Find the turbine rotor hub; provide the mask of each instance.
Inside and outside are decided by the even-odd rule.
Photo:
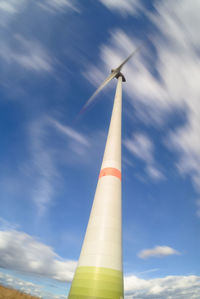
[[[115,78],[118,79],[121,75],[122,79],[122,82],[126,82],[126,80],[123,74],[119,71],[116,75]]]
[[[115,77],[117,80],[121,75],[122,79],[122,82],[126,82],[126,80],[124,76],[121,72],[120,69],[111,69],[111,73],[116,72],[117,70],[117,75],[116,73]]]

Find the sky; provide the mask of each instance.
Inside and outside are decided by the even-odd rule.
[[[113,68],[117,67],[134,49],[141,45],[141,49],[122,70],[127,82],[123,84],[122,147],[123,250],[125,299],[168,298],[200,298],[200,240],[199,236],[200,224],[200,55],[199,17],[200,0],[89,0],[85,1],[75,0],[0,0],[0,169],[0,283],[48,299],[62,299],[67,297],[75,268],[78,260],[94,195],[108,130],[116,84],[115,79],[99,94],[92,108],[76,121],[77,115],[88,99]]]

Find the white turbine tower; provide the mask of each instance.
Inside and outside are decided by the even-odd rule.
[[[120,299],[124,298],[123,281],[122,254],[122,233],[121,200],[121,125],[122,103],[122,82],[126,81],[121,71],[124,64],[139,50],[137,49],[115,69],[111,71],[112,72],[89,99],[81,111],[82,112],[90,105],[96,95],[114,78],[118,80],[108,135],[103,159],[96,191],[82,248],[77,268],[74,276],[69,294],[68,299],[84,299],[88,298],[99,299]]]

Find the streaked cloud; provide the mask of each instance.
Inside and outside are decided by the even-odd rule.
[[[3,0],[3,1],[0,2],[0,10],[1,10],[8,13],[15,13],[16,11],[16,10],[15,6],[10,3],[7,3],[9,2]]]
[[[74,270],[76,266],[76,262],[71,260],[65,260],[58,256],[51,247],[44,244],[39,241],[35,238],[23,232],[12,230],[8,231],[0,231],[0,264],[2,268],[20,271],[32,274],[37,274],[48,277],[58,280],[63,281],[71,281],[73,276]]]
[[[172,255],[177,254],[181,254],[178,251],[168,246],[155,246],[154,248],[150,249],[145,249],[141,251],[138,253],[138,257],[144,259],[152,257],[163,257]]]
[[[35,120],[28,125],[29,147],[32,161],[27,163],[31,166],[30,172],[34,181],[32,191],[32,199],[38,207],[38,215],[42,216],[48,208],[53,202],[55,195],[55,191],[57,185],[61,180],[58,164],[60,161],[61,157],[65,157],[65,160],[61,162],[69,164],[72,160],[75,163],[79,163],[83,156],[87,154],[90,147],[90,139],[83,134],[74,129],[69,126],[61,124],[59,121],[50,117],[45,116]],[[55,131],[59,142],[63,139],[63,145],[61,149],[54,140],[55,136],[51,133]]]
[[[16,231],[0,231],[0,265],[6,269],[10,269],[24,272],[28,274],[38,274],[42,276],[62,281],[71,282],[76,265],[75,261],[64,260],[56,254],[52,248],[42,243],[35,238],[23,232]],[[200,277],[192,275],[184,276],[167,276],[162,278],[148,279],[143,279],[134,275],[125,276],[125,298],[131,298],[134,296],[140,296],[140,298],[161,298],[176,298],[176,296],[185,296],[185,298],[197,298],[200,291]],[[51,298],[44,294],[41,286],[33,284],[30,282],[24,282],[6,274],[0,274],[0,281],[7,285],[16,287],[24,291],[27,291],[32,294],[45,296],[42,298]],[[177,254],[174,249],[164,246],[160,253],[165,256],[171,254]]]
[[[146,170],[147,174],[154,180],[157,181],[161,181],[159,180],[165,179],[165,177],[161,171],[154,166],[150,165],[147,165]]]
[[[148,163],[152,163],[153,159],[153,154],[154,148],[153,144],[149,138],[145,135],[141,133],[137,133],[132,136],[132,139],[126,139],[124,142],[126,148],[136,156],[141,159],[147,162]]]
[[[73,10],[77,12],[80,12],[77,1],[73,1],[73,3],[69,0],[45,0],[41,3],[38,3],[39,6],[43,8],[52,12],[58,11],[62,11],[66,12],[68,9]]]
[[[25,38],[18,34],[14,36],[14,42],[16,43],[16,47],[14,48],[9,45],[5,43],[1,48],[0,51],[0,55],[4,60],[6,62],[10,64],[16,63],[25,69],[28,70],[39,72],[41,71],[50,72],[53,70],[52,64],[52,60],[47,52],[44,48],[38,41],[25,39]]]
[[[14,230],[19,228],[19,225],[14,223],[12,223],[1,217],[0,218],[0,230],[4,231],[5,229],[5,231],[8,230]]]
[[[38,212],[39,216],[43,215],[49,205],[51,204],[54,193],[55,180],[58,174],[50,149],[46,147],[44,140],[47,133],[47,128],[46,119],[45,118],[41,119],[38,119],[30,124],[29,129],[29,133],[30,141],[29,139],[30,146],[30,150],[32,162],[32,170],[34,177],[36,174],[36,179],[32,193],[32,199],[36,204],[38,208]]]
[[[125,66],[123,72],[128,79],[124,87],[124,91],[130,103],[136,112],[134,115],[145,123],[149,123],[159,127],[169,119],[171,112],[179,111],[179,113],[184,112],[185,118],[185,123],[172,130],[167,132],[163,137],[170,150],[178,153],[177,162],[177,168],[180,174],[189,175],[197,191],[200,192],[200,105],[199,97],[200,93],[200,57],[198,49],[200,42],[198,31],[194,29],[200,26],[200,20],[198,16],[199,6],[199,1],[192,0],[189,5],[187,0],[179,1],[166,0],[168,1],[155,2],[156,14],[150,13],[148,15],[153,24],[157,29],[157,33],[151,36],[151,43],[157,56],[155,58],[145,45],[140,52]],[[101,46],[101,63],[97,66],[100,79],[100,73],[105,74],[112,68],[119,63],[135,48],[141,43],[120,29],[112,31],[109,43]],[[151,71],[153,63],[157,75]],[[133,117],[133,113],[129,113],[131,122]],[[87,77],[92,78],[90,70]],[[133,147],[131,151],[136,151]],[[91,70],[94,70],[94,65]]]
[[[66,12],[69,8],[69,10],[73,10],[79,12],[78,5],[77,1],[73,1],[73,3],[70,2],[72,1],[66,0],[45,0],[41,2],[43,3],[36,3],[37,5],[50,11],[57,12],[63,10]],[[31,0],[10,0],[8,1],[4,0],[0,0],[0,11],[1,9],[2,13],[11,14],[21,13],[19,12],[21,11],[32,2],[35,2]],[[9,15],[5,16],[8,17],[8,16]]]
[[[68,137],[84,146],[88,146],[90,145],[88,139],[82,134],[81,134],[75,130],[68,126],[62,124],[55,120],[51,119],[49,119],[53,126],[55,126],[56,129],[67,136]]]
[[[109,9],[112,11],[115,11],[119,13],[124,16],[129,15],[133,15],[137,14],[139,9],[141,9],[142,5],[141,5],[140,1],[136,0],[128,0],[124,1],[116,0],[101,0],[99,1]]]
[[[200,217],[200,200],[199,198],[196,202],[197,210],[196,212],[198,217]]]
[[[41,294],[41,287],[37,285],[32,283],[33,282],[28,282],[17,278],[13,276],[8,274],[0,273],[0,281],[1,285],[5,285],[4,286],[13,288],[22,291],[20,292],[24,292],[27,294],[31,294],[36,296],[40,296]]]
[[[124,281],[125,285],[125,298],[129,299],[133,298],[152,299],[157,299],[164,298],[168,299],[173,298],[187,298],[198,299],[200,291],[200,277],[195,275],[181,276],[167,276],[162,278],[158,278],[146,280],[133,275],[131,276],[126,276]]]
[[[21,167],[24,157],[22,149],[26,147],[32,178],[29,186],[23,179],[18,179],[22,188],[32,189],[32,197],[41,213],[56,204],[56,213],[49,213],[45,223],[49,221],[58,224],[58,235],[61,222],[59,210],[64,207],[76,188],[68,186],[69,180],[75,176],[78,168],[78,175],[86,172],[81,163],[87,163],[87,172],[92,163],[97,168],[97,155],[102,155],[105,138],[95,132],[88,137],[84,130],[88,125],[81,126],[82,133],[71,127],[65,121],[70,113],[70,105],[74,110],[76,101],[70,102],[70,94],[76,98],[88,91],[76,67],[82,67],[83,57],[97,58],[89,53],[99,53],[89,44],[87,26],[91,29],[91,23],[83,19],[84,27],[64,15],[55,19],[53,13],[68,11],[67,1],[36,1],[30,23],[26,9],[22,15],[23,4],[20,9],[16,4],[28,2],[17,0],[15,6],[10,5],[15,1],[0,1],[3,4],[0,9],[1,14],[11,17],[18,17],[28,21],[27,25],[20,21],[11,23],[10,28],[21,34],[13,38],[18,46],[11,48],[9,44],[3,42],[1,59],[15,80],[9,82],[8,88],[16,94],[17,90],[13,84],[20,79],[17,75],[30,76],[30,80],[21,80],[22,86],[29,88],[29,96],[25,96],[26,104],[10,103],[11,110],[7,110],[8,105],[5,98],[5,125],[9,124],[8,130],[3,131],[6,140],[10,139],[9,143],[5,143],[3,148],[7,145],[14,148],[16,165]],[[177,152],[178,171],[184,175],[190,175],[197,188],[199,184],[199,105],[199,53],[196,49],[199,39],[196,29],[199,23],[197,0],[194,12],[193,1],[188,4],[184,1],[166,1],[166,7],[163,1],[156,1],[157,13],[150,17],[157,30],[153,34],[150,48],[146,47],[133,58],[123,71],[127,74],[127,82],[123,87],[125,101],[129,101],[128,106],[130,111],[126,133],[135,124],[134,128],[145,130],[143,124],[138,123],[138,119],[149,125],[151,134],[152,125],[157,131],[166,121],[168,125],[170,111],[181,110],[187,115],[183,123],[169,132],[169,126],[165,126],[162,137],[172,151]],[[129,293],[130,297],[143,298],[174,298],[178,297],[191,298],[199,296],[199,277],[191,275],[187,276],[176,276],[147,280],[131,275]],[[101,61],[95,60],[95,66],[89,70],[91,83],[99,84],[112,67],[120,62],[138,45],[139,41],[129,35],[132,29],[126,26],[127,31],[113,30],[110,39],[106,37],[110,44],[104,44],[100,49]],[[150,142],[149,151],[144,151],[142,157],[138,148],[146,145],[134,139],[137,133],[125,139],[132,144],[125,158],[126,164],[135,163],[132,155],[144,162],[144,170],[154,180],[160,180],[163,176],[157,165],[157,147],[150,135],[144,135]],[[12,181],[8,184],[12,194],[4,192],[3,199],[4,210],[10,196],[9,203],[19,203],[18,208],[9,210],[9,218],[20,219],[21,225],[27,226],[27,214],[23,212],[24,204],[31,209],[30,197],[23,193],[24,200],[22,200]],[[178,191],[182,187],[177,184],[175,194],[169,182],[169,188],[175,196],[175,202],[171,196],[166,206],[174,208],[170,219],[166,214],[166,219],[162,218],[163,207],[156,203],[155,190],[151,185],[148,195],[154,206],[158,208],[154,215],[160,223],[169,220],[168,230],[173,226],[173,221],[177,222],[176,208],[179,203]],[[53,52],[66,70],[58,68],[57,75],[63,78],[53,78],[62,80],[64,85],[71,85],[69,90],[61,90],[60,85],[52,84],[52,80],[43,81],[39,79],[34,85],[32,80],[42,73],[46,76],[54,70]],[[28,154],[24,136],[15,132],[15,121],[19,123],[26,118],[33,119],[29,127],[26,123],[29,138]],[[51,110],[56,115],[65,116],[64,121],[55,120],[51,122],[45,118],[34,118],[36,114],[40,117]],[[110,10],[129,15],[135,14],[130,10],[121,8],[116,10],[116,6],[126,6],[128,1],[115,2]],[[194,224],[183,208],[180,217],[186,220],[189,235]],[[76,40],[79,45],[74,52],[74,58],[78,63],[74,65],[69,54],[74,47],[67,46]],[[4,231],[18,228],[0,219]],[[165,158],[166,151],[162,152],[163,163],[162,168],[170,166],[171,160]],[[81,196],[77,201],[70,201],[76,210],[80,202],[88,198],[86,189],[85,199]],[[9,172],[3,171],[1,176],[18,175],[8,164]],[[143,206],[143,193],[136,194],[142,185],[138,185],[135,195]],[[195,262],[190,265],[184,264],[185,274],[195,268]],[[59,193],[62,188],[56,188],[62,177],[65,181],[63,193]],[[43,5],[38,15],[34,15],[35,8],[39,3]],[[97,37],[95,46],[103,41],[100,33]],[[176,271],[176,267],[170,264],[168,274]],[[66,27],[66,19],[76,25],[71,27]],[[103,29],[112,30],[108,27],[113,24],[111,19]],[[44,25],[39,35],[37,29],[40,22]],[[150,220],[148,229],[154,233],[153,224]],[[194,242],[188,242],[188,251],[194,247]],[[102,8],[103,13],[112,15],[103,5]],[[35,209],[29,215],[37,220]],[[97,128],[95,121],[90,130],[94,132]],[[21,145],[16,149],[15,135]],[[21,24],[25,29],[21,32],[19,27],[13,25]],[[143,13],[141,18],[135,28],[145,19]],[[40,225],[36,228],[30,223],[29,229],[37,230]],[[196,212],[199,216],[199,204],[197,200]],[[136,237],[143,238],[145,234],[140,232]],[[20,115],[16,120],[11,118],[14,114]],[[71,38],[66,37],[67,31],[71,31]],[[48,229],[44,226],[41,231],[45,234]],[[51,18],[46,18],[48,11],[52,13]],[[167,269],[161,269],[162,275],[166,274]],[[192,37],[186,32],[192,28]],[[3,81],[5,72],[1,66]],[[58,244],[58,250],[62,250],[62,244]],[[184,244],[184,238],[180,238],[179,242]],[[88,124],[92,123],[92,118],[88,119]],[[176,228],[181,233],[181,225]],[[102,121],[97,127],[104,126]],[[70,159],[70,168],[66,166]],[[145,209],[148,214],[148,202]],[[62,267],[56,262],[56,268]],[[72,77],[77,74],[77,81]],[[176,2],[183,3],[178,7]],[[138,224],[135,218],[134,227]],[[81,84],[78,92],[77,85]],[[126,224],[129,219],[127,213]],[[0,23],[5,24],[1,18]],[[56,200],[61,200],[57,205]],[[31,0],[27,3],[35,3]],[[89,192],[92,192],[89,184]],[[26,253],[20,251],[20,255]],[[101,5],[98,1],[97,7]]]
[[[0,14],[1,16],[0,21],[0,25],[2,28],[6,28],[8,24],[9,24],[18,17],[23,10],[26,9],[26,6],[28,2],[27,0],[8,0],[10,1],[4,0],[0,0]],[[1,46],[2,48],[2,45]]]
[[[154,152],[154,146],[151,140],[145,134],[141,133],[134,133],[136,134],[132,134],[132,138],[128,138],[124,140],[124,144],[128,151],[130,152],[138,158],[142,160],[146,163],[146,171],[149,176],[156,181],[160,180],[164,178],[164,175],[159,171],[155,165]]]
[[[200,141],[199,137],[200,133],[200,101],[199,103],[200,88],[199,84],[200,74],[199,68],[200,64],[200,58],[198,50],[200,42],[199,36],[194,27],[200,25],[199,19],[196,14],[199,8],[199,2],[195,0],[191,1],[189,7],[187,1],[176,2],[170,0],[163,4],[157,4],[157,9],[162,17],[153,17],[155,23],[166,37],[166,41],[156,40],[155,44],[158,50],[160,59],[159,68],[161,76],[169,94],[168,102],[172,101],[176,103],[180,106],[184,107],[187,118],[186,123],[182,126],[169,133],[168,146],[176,150],[179,154],[178,169],[181,174],[189,174],[197,191],[200,191]]]
[[[51,293],[49,293],[44,290],[44,286],[27,281],[24,280],[12,275],[3,273],[0,273],[0,284],[5,286],[8,287],[16,289],[24,293],[43,298],[44,299],[66,299],[66,296],[62,295],[55,295]]]
[[[0,26],[2,26],[2,30],[0,34],[1,39],[0,56],[8,65],[1,67],[5,73],[4,77],[9,74],[10,67],[14,68],[12,72],[17,72],[19,77],[19,72],[15,66],[16,65],[21,67],[25,70],[40,72],[52,72],[54,68],[53,66],[56,60],[53,58],[45,45],[45,41],[39,40],[41,38],[33,32],[34,24],[34,20],[38,18],[42,11],[44,16],[41,17],[45,26],[49,26],[49,30],[51,31],[48,17],[45,16],[49,12],[53,12],[57,13],[62,11],[67,12],[73,10],[79,13],[78,4],[76,1],[60,0],[46,0],[42,1],[24,0],[0,0],[0,12],[1,16],[0,21]],[[29,18],[29,12],[32,11],[32,17]],[[12,24],[16,24],[16,29],[12,28]],[[25,18],[26,14],[29,20]],[[7,32],[9,29],[9,35]],[[8,26],[11,25],[11,28]]]
[[[200,290],[200,277],[195,275],[179,276],[168,276],[161,278],[149,279],[143,279],[134,275],[125,276],[124,282],[125,294],[126,299],[136,298],[153,299],[151,298],[157,299],[164,298],[168,299],[173,298],[187,298],[198,299]],[[1,284],[16,288],[27,293],[37,296],[40,296],[45,299],[63,299],[67,296],[49,294],[44,291],[44,287],[34,283],[25,281],[8,274],[0,273],[0,282]]]
[[[11,14],[19,12],[23,7],[26,2],[26,0],[10,0],[8,1],[4,0],[0,0],[0,9],[2,12],[3,13],[7,13]]]

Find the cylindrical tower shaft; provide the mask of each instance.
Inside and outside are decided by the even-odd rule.
[[[103,159],[98,182],[91,212],[81,252],[78,264],[71,287],[68,299],[94,298],[98,299],[102,298],[119,299],[123,298],[123,281],[122,258],[122,237],[121,202],[121,124],[122,102],[122,77],[119,75],[116,91],[114,103],[109,130]]]

